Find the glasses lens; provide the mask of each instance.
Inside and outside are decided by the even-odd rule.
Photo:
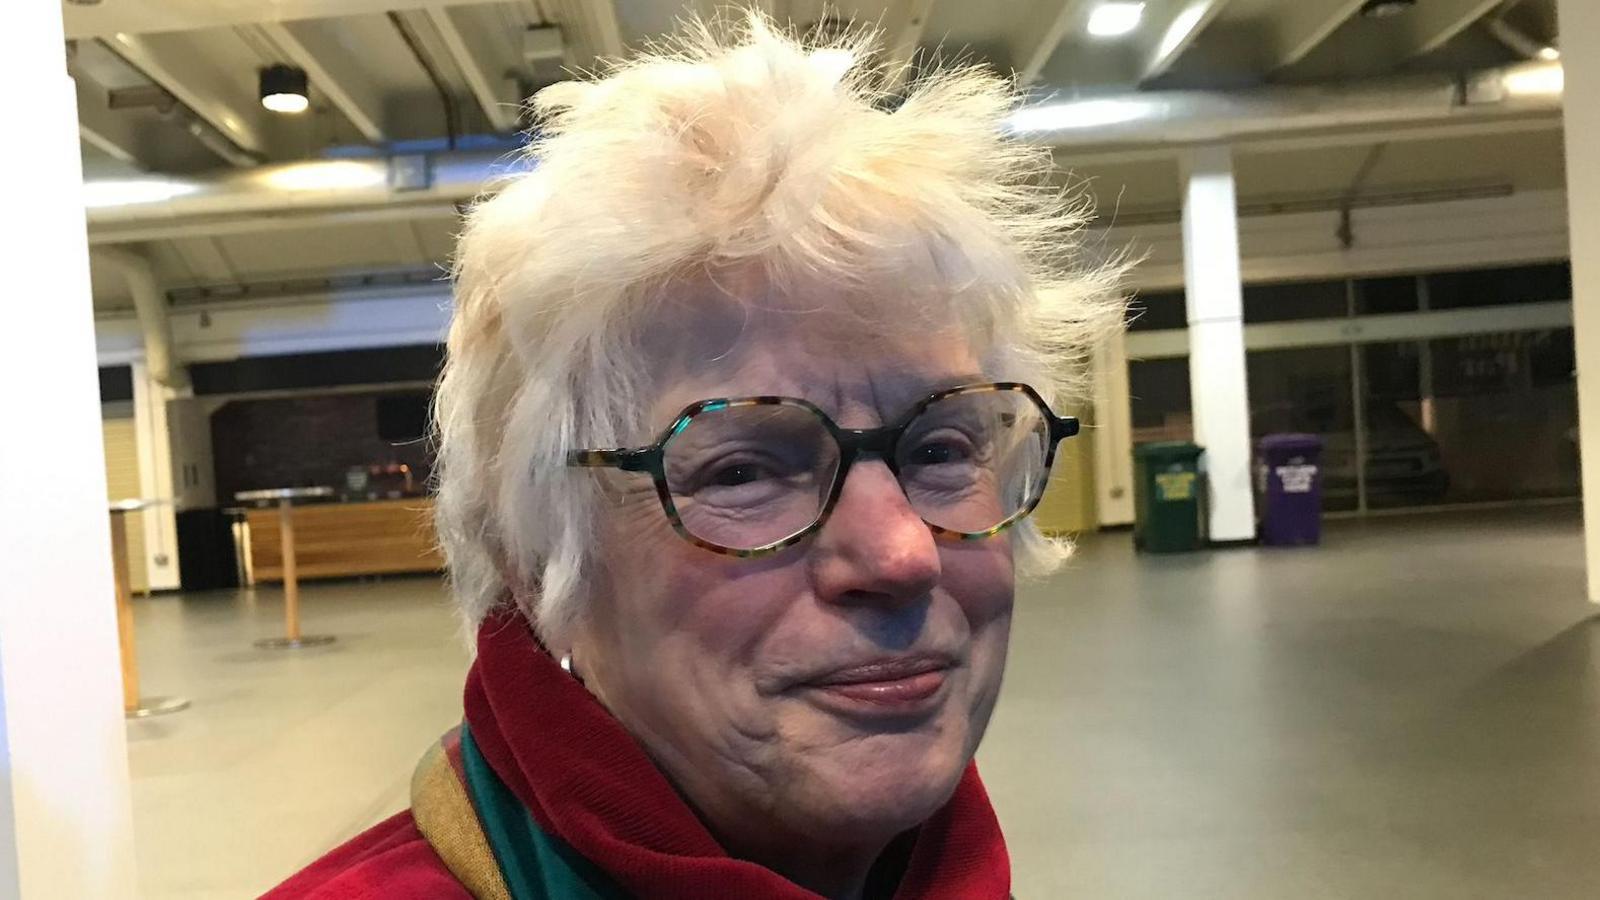
[[[747,550],[770,545],[798,533],[816,522],[839,467],[839,447],[818,416],[801,407],[769,404],[719,407],[698,412],[662,449],[668,489],[684,529],[696,538],[728,549]]]
[[[895,450],[901,483],[914,510],[930,524],[956,532],[974,534],[991,530],[1033,504],[1044,493],[1050,427],[1040,406],[1029,395],[1014,391],[984,391],[950,396],[931,405],[912,421]]]

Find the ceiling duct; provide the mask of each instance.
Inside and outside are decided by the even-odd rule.
[[[187,372],[175,359],[171,323],[167,310],[166,295],[160,287],[149,260],[142,254],[127,248],[110,247],[97,249],[97,256],[114,266],[125,279],[134,304],[144,343],[146,366],[151,377],[161,385],[179,390],[189,387]]]

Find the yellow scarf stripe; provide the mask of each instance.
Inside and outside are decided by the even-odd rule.
[[[413,774],[411,785],[412,812],[419,830],[448,868],[476,900],[510,900],[510,894],[466,790],[450,763],[441,742],[435,744],[419,763]]]

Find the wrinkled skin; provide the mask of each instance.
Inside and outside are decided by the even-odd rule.
[[[833,516],[816,535],[774,556],[751,560],[718,555],[692,545],[673,531],[646,476],[612,474],[614,501],[604,512],[599,559],[603,562],[590,611],[566,648],[586,685],[638,739],[730,853],[757,861],[828,897],[860,897],[868,871],[891,838],[925,820],[947,801],[980,742],[1001,685],[1015,584],[1010,543],[1004,536],[969,542],[934,539],[881,459],[869,459],[852,468]],[[935,389],[985,378],[976,351],[958,334],[920,333],[898,342],[818,325],[815,317],[768,310],[728,319],[726,307],[682,308],[650,337],[650,352],[661,364],[660,392],[648,416],[649,433],[657,433],[684,405],[708,397],[777,394],[808,399],[846,427],[869,428],[897,418],[909,405]],[[905,720],[843,714],[803,682],[819,673],[889,656],[924,652],[947,653],[955,660],[932,711]]]

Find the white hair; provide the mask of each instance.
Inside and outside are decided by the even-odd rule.
[[[542,129],[526,151],[533,166],[474,207],[467,219],[454,267],[456,304],[436,404],[438,524],[455,596],[471,626],[501,603],[515,602],[550,646],[559,646],[583,611],[593,576],[600,488],[594,472],[565,465],[570,449],[638,444],[654,395],[639,344],[648,315],[668,285],[738,266],[755,266],[775,293],[809,283],[831,285],[859,298],[848,312],[871,318],[879,328],[907,329],[907,314],[934,306],[969,330],[993,377],[1028,381],[1054,404],[1080,399],[1089,353],[1122,320],[1114,267],[1081,264],[1072,237],[1084,211],[1050,183],[1050,151],[1006,138],[1002,125],[1016,98],[1009,80],[972,66],[916,78],[901,101],[883,91],[882,71],[872,64],[873,35],[857,32],[831,41],[793,37],[752,12],[734,23],[687,25],[686,36],[609,67],[597,77],[547,87],[531,100]],[[1020,574],[1051,572],[1070,550],[1026,522],[1011,530]],[[902,300],[911,273],[941,289]]]

